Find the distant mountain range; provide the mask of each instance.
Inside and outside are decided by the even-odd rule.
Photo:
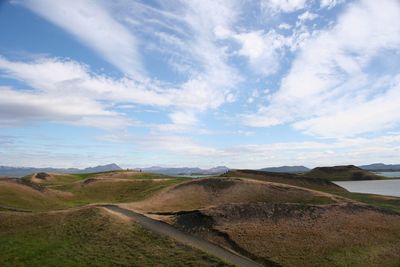
[[[66,173],[91,173],[102,172],[107,171],[122,170],[117,164],[113,163],[112,164],[102,165],[94,167],[89,167],[84,169],[72,168],[45,168],[23,167],[18,167],[0,166],[0,176],[20,177],[34,173],[43,172]]]
[[[359,166],[359,168],[370,171],[400,171],[400,164],[389,164],[377,163],[373,163],[375,164],[365,165]]]
[[[280,167],[274,167],[264,168],[260,169],[260,171],[269,172],[288,173],[297,173],[308,172],[310,169],[304,166],[282,166]]]
[[[220,166],[208,169],[203,169],[196,167],[180,167],[174,168],[164,167],[152,166],[154,167],[144,168],[136,168],[136,170],[141,170],[145,172],[149,172],[161,174],[166,175],[185,175],[189,176],[202,175],[218,175],[226,172],[230,169],[224,166]]]
[[[364,170],[371,171],[377,171],[375,172],[383,171],[387,171],[387,172],[391,171],[395,172],[396,171],[400,171],[400,164],[391,164],[375,163],[373,164],[357,166],[360,168]],[[259,169],[262,171],[268,172],[289,173],[298,173],[307,172],[312,170],[304,166],[282,166],[280,167],[272,167]]]
[[[32,173],[43,172],[66,173],[92,173],[108,171],[123,170],[117,164],[113,163],[112,164],[102,165],[82,169],[74,168],[45,168],[23,167],[0,166],[0,176],[21,177]],[[208,169],[203,169],[196,167],[177,167],[173,168],[153,166],[148,168],[136,168],[136,170],[141,170],[147,172],[157,173],[167,175],[182,175],[186,176],[207,175],[217,175],[222,174],[230,170],[227,166],[219,166]],[[301,173],[310,171],[310,169],[304,166],[282,166],[278,167],[269,167],[260,169],[258,170],[266,172],[289,173]],[[400,164],[392,164],[374,163],[374,164],[358,166],[359,168],[370,171],[400,171]]]

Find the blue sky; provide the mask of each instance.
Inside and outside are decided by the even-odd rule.
[[[307,165],[365,164],[375,162],[400,163],[400,5],[399,1],[292,0],[160,1],[115,1],[13,0],[0,3],[0,165],[27,166],[83,167],[114,162],[124,167],[169,166],[193,166],[208,167],[223,165],[235,168],[257,168],[282,165]]]

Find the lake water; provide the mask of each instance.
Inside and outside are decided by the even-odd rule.
[[[350,181],[336,182],[334,183],[346,189],[351,192],[364,193],[379,194],[377,195],[395,196],[400,197],[400,179],[392,179],[388,180],[379,180],[357,181]]]
[[[387,177],[399,177],[400,179],[400,172],[374,172],[378,175],[379,175]]]

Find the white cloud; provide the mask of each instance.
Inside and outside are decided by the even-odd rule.
[[[89,96],[94,99],[141,104],[142,105],[185,107],[201,111],[211,108],[215,108],[224,103],[229,96],[229,91],[219,90],[215,90],[214,86],[218,86],[222,87],[233,80],[227,77],[228,73],[212,73],[203,77],[194,78],[176,88],[170,88],[169,85],[154,81],[145,81],[142,83],[128,78],[114,79],[104,75],[99,75],[92,72],[87,66],[71,60],[66,60],[54,58],[41,58],[37,60],[28,62],[16,61],[11,61],[0,56],[0,74],[7,77],[21,81],[37,90],[45,92],[56,92],[60,95],[64,95],[72,94],[81,96]]]
[[[234,68],[227,63],[228,59],[224,48],[219,45],[218,40],[230,34],[232,25],[236,20],[238,15],[235,8],[240,6],[238,1],[186,1],[181,3],[183,8],[177,10],[173,9],[168,11],[172,16],[181,18],[180,23],[184,24],[183,28],[186,34],[182,42],[186,43],[183,48],[179,45],[172,48],[173,51],[176,48],[180,49],[186,61],[194,62],[189,78],[180,85],[180,91],[174,100],[192,111],[199,112],[220,107],[224,103],[232,101],[235,88],[237,84],[241,81],[241,77]],[[162,127],[175,128],[183,128],[175,123],[172,125],[163,125]]]
[[[143,84],[127,78],[117,79],[113,79],[104,75],[99,75],[92,73],[88,67],[75,61],[53,58],[40,58],[36,60],[27,62],[17,61],[13,61],[0,57],[0,70],[4,76],[21,81],[37,90],[44,92],[50,92],[67,95],[71,94],[75,95],[90,96],[91,98],[122,102],[123,101],[151,105],[166,106],[171,104],[171,95],[167,96],[161,92],[159,86],[153,83],[149,84]]]
[[[264,10],[268,11],[277,12],[284,12],[286,13],[291,12],[305,8],[306,4],[307,4],[307,0],[264,0],[262,1],[261,2],[261,6]]]
[[[163,124],[159,124],[154,127],[156,129],[160,131],[167,132],[178,132],[182,133],[183,132],[198,131],[200,130],[198,126],[199,121],[195,113],[191,111],[176,111],[169,114],[169,115],[171,122],[172,123]]]
[[[301,121],[295,124],[295,127],[306,132],[322,136],[334,136],[332,137],[351,135],[367,132],[378,131],[389,129],[397,124],[400,120],[400,108],[398,103],[400,103],[400,75],[393,77],[392,84],[386,92],[368,101],[363,102],[348,109],[336,112],[335,114],[328,115]]]
[[[35,121],[59,122],[70,125],[98,127],[104,129],[118,129],[121,135],[108,137],[103,140],[118,141],[160,155],[165,153],[170,161],[178,159],[190,164],[209,165],[215,162],[235,167],[252,168],[288,164],[327,164],[364,163],[394,159],[400,151],[399,137],[394,135],[377,138],[343,138],[370,132],[383,132],[396,126],[400,120],[399,100],[400,72],[398,68],[400,41],[400,24],[394,23],[400,15],[398,1],[360,1],[349,4],[336,23],[325,22],[324,12],[345,1],[339,0],[321,0],[319,5],[313,0],[262,1],[261,6],[273,18],[265,23],[264,18],[247,20],[253,13],[243,14],[252,3],[248,1],[157,1],[156,5],[143,1],[129,1],[113,2],[88,0],[55,2],[48,0],[16,1],[68,32],[122,71],[127,77],[117,79],[110,76],[93,72],[89,66],[73,60],[59,58],[41,57],[31,61],[15,61],[0,57],[0,75],[20,82],[0,89],[0,126],[22,126]],[[237,128],[235,112],[242,112],[242,108],[257,107],[257,112],[242,116],[244,124],[257,127],[267,127],[280,124],[291,124],[295,130],[319,136],[337,138],[331,144],[319,141],[266,144],[252,144],[246,128]],[[169,121],[157,125],[150,120],[139,124],[150,132],[144,136],[131,136],[126,126],[137,124],[130,114],[142,114],[149,109],[155,110]],[[207,123],[201,113],[211,109],[210,114],[228,114],[232,128],[224,129],[225,125],[217,125],[215,131],[207,129]],[[230,138],[219,143],[212,139],[213,146],[207,145],[208,138],[198,133],[218,135],[241,135],[241,140]],[[148,55],[157,70],[149,69],[154,76],[146,76],[143,66]],[[260,140],[267,131],[254,131],[254,140]],[[169,75],[170,71],[177,75],[162,81],[152,77]],[[223,105],[237,100],[245,102],[229,105],[226,110],[218,110]],[[280,68],[291,63],[292,54],[295,58],[288,70]],[[251,89],[270,87],[271,92]],[[226,142],[237,142],[236,145],[225,146]],[[191,139],[189,135],[194,135],[203,141]],[[281,75],[281,69],[285,76],[281,81],[277,81]],[[42,160],[50,158],[37,153]],[[0,152],[0,159],[4,159],[6,154]],[[310,24],[317,16],[322,19]],[[165,66],[167,72],[157,71]],[[246,62],[250,69],[242,69]],[[275,29],[269,27],[276,24]]]
[[[278,25],[278,28],[281,29],[288,30],[292,28],[292,26],[287,23],[282,23]]]
[[[310,12],[307,10],[307,11],[298,16],[298,18],[300,21],[313,20],[317,18],[318,16],[317,14]]]
[[[28,124],[35,121],[48,121],[63,122],[69,124],[94,127],[105,129],[112,129],[125,127],[133,123],[130,119],[126,118],[120,114],[107,110],[99,103],[88,98],[80,96],[61,96],[57,94],[48,94],[37,92],[16,91],[6,87],[0,87],[0,126],[19,126]]]
[[[231,36],[232,34],[232,33],[229,29],[222,27],[224,26],[218,25],[214,28],[214,33],[216,37],[221,39],[225,39]]]
[[[400,15],[400,4],[396,1],[363,1],[349,5],[344,14],[340,16],[336,25],[331,29],[321,32],[306,42],[293,63],[288,75],[282,80],[280,88],[272,97],[269,106],[262,107],[257,113],[246,115],[244,121],[247,125],[265,127],[285,123],[295,123],[296,127],[305,131],[325,136],[350,135],[380,130],[384,127],[389,127],[398,122],[398,117],[390,115],[390,111],[400,113],[397,106],[396,84],[388,84],[385,80],[394,79],[394,75],[384,76],[369,71],[371,61],[387,57],[386,52],[395,56],[393,51],[400,48],[400,24],[394,22]],[[384,104],[389,114],[384,115],[378,104]]]
[[[215,29],[221,28],[229,30],[236,17],[234,10],[235,2],[211,1],[184,1],[180,8],[169,7],[162,11],[143,4],[129,3],[121,3],[119,19],[122,21],[133,17],[138,25],[144,25],[147,34],[153,33],[169,45],[169,51],[180,49],[183,62],[190,62],[191,67],[190,76],[180,84],[172,85],[139,75],[132,75],[128,78],[116,79],[94,73],[86,66],[76,61],[53,58],[40,58],[36,61],[26,62],[11,61],[0,57],[0,68],[6,76],[23,82],[36,90],[45,94],[56,92],[61,95],[83,96],[95,102],[103,101],[109,103],[150,105],[183,109],[190,109],[190,113],[202,112],[208,109],[217,108],[226,102],[232,101],[234,95],[232,91],[241,78],[226,62],[227,58],[224,49],[217,44]],[[74,2],[66,1],[61,4],[45,0],[36,1],[19,2],[74,35],[88,46],[99,52],[102,56],[118,67],[126,74],[136,74],[142,70],[140,59],[137,53],[137,40],[127,27],[111,15],[112,4],[106,7],[100,2],[93,2],[89,0]],[[146,12],[155,12],[161,16],[160,22],[180,31],[184,36],[159,31],[158,26],[143,24],[148,22]],[[143,14],[132,14],[133,6],[142,8]],[[179,66],[179,61],[174,65]]]
[[[136,76],[143,71],[143,69],[138,51],[137,52],[138,41],[128,29],[109,13],[100,1],[87,0],[73,1],[63,0],[59,1],[43,0],[16,1],[39,15],[67,31],[76,37],[80,41],[89,47],[92,48],[109,62],[117,67],[124,73],[129,75]]]
[[[190,125],[195,125],[198,121],[196,117],[193,113],[180,111],[178,111],[171,114],[170,113],[170,117],[173,123],[177,124]]]
[[[247,58],[254,71],[262,74],[267,75],[275,73],[279,69],[280,63],[280,56],[282,55],[283,51],[282,51],[288,43],[285,37],[277,33],[273,30],[266,33],[262,31],[258,31],[236,34],[232,37],[240,43],[241,47],[237,54]]]

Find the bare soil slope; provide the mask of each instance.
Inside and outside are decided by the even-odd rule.
[[[282,203],[278,204],[262,203],[246,203],[244,204],[229,204],[195,211],[176,214],[173,218],[168,219],[175,227],[210,240],[224,246],[229,247],[261,263],[272,261],[285,266],[400,266],[400,214],[361,204],[350,203],[344,204],[310,205]]]

